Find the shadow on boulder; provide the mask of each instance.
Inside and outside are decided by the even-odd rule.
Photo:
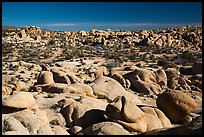
[[[93,124],[106,121],[105,117],[104,116],[104,111],[102,110],[96,109],[93,109],[86,111],[81,117],[77,118],[77,113],[79,112],[73,112],[72,116],[70,117],[72,117],[72,121],[69,121],[66,126],[70,127],[79,126],[83,128],[87,128],[89,126],[93,125]],[[65,118],[65,120],[67,116],[66,115],[64,111],[61,112],[62,114]]]
[[[2,114],[5,114],[14,113],[18,111],[21,111],[28,108],[17,108],[5,106],[2,106]]]
[[[105,122],[106,120],[104,116],[104,111],[102,110],[96,109],[92,109],[90,110],[85,112],[85,114],[80,118],[79,118],[77,123],[80,125],[83,125],[80,127],[85,128],[94,124],[101,122]]]

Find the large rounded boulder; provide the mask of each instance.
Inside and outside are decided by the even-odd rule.
[[[48,71],[42,71],[39,75],[37,79],[37,83],[35,84],[50,84],[54,83],[53,75],[52,72]]]
[[[91,82],[91,86],[93,89],[93,91],[96,96],[100,95],[105,96],[109,99],[112,100],[116,98],[118,96],[124,96],[129,99],[136,104],[143,104],[142,102],[137,95],[134,94],[125,90],[124,88],[119,82],[112,78],[105,76],[100,76],[102,77],[98,77],[92,84]]]
[[[170,91],[166,91],[159,95],[156,101],[156,103],[159,109],[161,109],[170,120],[175,123],[181,123],[183,122],[183,118],[194,110],[196,106],[196,103],[193,98],[191,98],[188,94],[181,92],[183,91],[172,90]]]

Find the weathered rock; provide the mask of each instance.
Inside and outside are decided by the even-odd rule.
[[[118,73],[114,73],[112,77],[114,79],[118,81],[124,88],[128,89],[129,88],[131,83],[130,82],[128,79],[124,79],[123,76]]]
[[[25,134],[37,135],[41,135],[45,134],[54,135],[50,126],[49,127],[49,122],[47,118],[46,112],[43,111],[39,109],[29,110],[31,109],[24,109],[26,110],[16,112],[11,115],[7,116],[4,120],[5,121],[3,125],[6,132],[4,133],[7,134],[22,134],[27,135]],[[11,131],[8,131],[9,130]]]
[[[8,115],[3,114],[2,117],[2,135],[30,135],[30,134],[26,128],[16,119],[15,118]]]
[[[60,83],[71,84],[71,83],[68,77],[67,77],[65,72],[61,71],[56,68],[52,68],[51,71],[53,74],[53,78],[55,82],[56,83]]]
[[[145,112],[147,119],[147,131],[155,129],[164,128],[168,128],[173,127],[170,121],[165,115],[162,111],[157,108],[149,107],[141,107],[141,109],[144,113]]]
[[[108,71],[106,67],[104,66],[98,66],[100,67],[96,67],[95,76],[95,78],[99,78],[97,77],[108,75]]]
[[[118,96],[113,102],[107,105],[106,109],[105,114],[107,118],[108,119],[112,121],[116,122],[122,125],[131,131],[142,133],[146,132],[147,128],[147,119],[145,114],[140,108],[135,105],[129,100],[126,97],[122,96]]]
[[[148,36],[148,31],[146,30],[141,30],[139,33],[139,35],[144,36]]]
[[[160,38],[159,38],[155,41],[155,45],[161,47],[162,47],[163,43],[161,36]]]
[[[140,100],[144,103],[143,107],[144,106],[148,105],[147,106],[157,107],[156,102],[157,95],[154,94],[150,96],[139,96]]]
[[[54,133],[54,135],[70,135],[66,130],[59,126],[54,126],[52,129],[52,130]]]
[[[104,121],[104,119],[103,115],[104,111],[99,108],[93,108],[89,106],[85,105],[75,101],[75,102],[72,103],[63,108],[62,111],[61,111],[66,121],[67,125],[71,128],[75,126],[79,126],[83,128],[85,128],[93,124]]]
[[[152,82],[145,82],[139,79],[135,81],[133,85],[137,90],[136,91],[136,92],[141,93],[143,93],[149,95],[162,93],[161,87],[157,84]]]
[[[48,71],[42,71],[39,75],[37,79],[37,83],[35,84],[50,84],[54,83],[53,75],[52,72]]]
[[[57,102],[58,106],[62,108],[64,108],[69,105],[75,102],[75,100],[70,98],[69,99],[65,98],[66,99],[62,99]]]
[[[74,74],[69,74],[65,75],[67,76],[72,84],[75,83],[82,83],[84,82],[80,79]]]
[[[79,31],[78,33],[80,34],[78,35],[82,37],[87,35],[87,32],[85,31]]]
[[[133,71],[134,75],[138,75],[139,78],[143,81],[148,82],[152,82],[156,83],[157,82],[156,78],[156,74],[152,71],[147,69],[137,68]]]
[[[8,95],[13,91],[11,86],[7,85],[3,85],[2,88],[2,95]]]
[[[29,108],[33,106],[35,102],[35,100],[32,94],[27,92],[23,92],[23,91],[21,92],[16,92],[15,94],[11,95],[10,95],[3,100],[2,101],[2,105],[4,106],[16,108]]]
[[[99,95],[101,95],[105,96],[111,100],[115,99],[118,96],[124,96],[131,100],[133,103],[138,104],[142,104],[141,100],[139,100],[138,96],[130,92],[127,92],[122,86],[122,85],[115,80],[109,77],[103,76],[98,78],[92,83],[91,84],[92,89],[93,87],[93,91],[96,96]]]
[[[180,73],[179,70],[178,70],[174,68],[169,68],[165,70],[165,72],[167,76],[167,78],[168,80],[174,77],[178,77]]]
[[[66,93],[66,92],[73,93],[71,92],[77,93],[81,93],[91,97],[97,98],[96,97],[93,93],[93,90],[89,85],[81,83],[73,83],[75,84],[71,84],[67,85],[67,86],[63,92]]]
[[[19,82],[14,83],[15,88],[16,86],[15,90],[18,91],[22,91],[20,90],[24,91],[27,91],[27,87],[25,83],[26,82],[17,81]]]
[[[171,47],[174,39],[168,32],[166,36],[167,36],[167,41],[166,45],[167,47]]]
[[[50,93],[72,93],[85,95],[95,98],[97,97],[93,94],[93,90],[89,85],[81,83],[68,84],[58,83],[54,83],[52,84],[47,84],[37,85],[33,87],[32,88],[33,91],[41,92],[42,91]]]
[[[190,81],[181,75],[180,74],[178,70],[173,69],[169,69],[164,72],[166,72],[168,81],[167,82],[167,86],[172,89],[181,90],[185,90],[190,91],[191,89],[190,85],[189,87]]]
[[[157,94],[163,92],[161,88],[159,84],[161,84],[161,85],[165,85],[165,76],[162,70],[158,70],[157,75],[156,77],[156,75],[153,71],[145,69],[137,68],[132,72],[128,73],[123,76],[123,77],[127,79],[131,82],[131,86],[135,89],[136,92],[147,94]],[[158,84],[157,85],[157,81],[158,79]]]
[[[40,64],[40,66],[42,69],[42,71],[50,71],[50,66],[47,64]]]
[[[161,86],[162,86],[166,87],[167,85],[167,76],[164,70],[162,69],[160,69],[155,72],[156,76],[157,83],[156,81],[156,83],[160,85]]]
[[[36,85],[31,88],[32,91],[37,92],[42,92],[42,91],[50,93],[63,93],[63,92],[66,88],[68,85],[67,84],[59,83],[53,83],[51,84],[46,84]]]
[[[18,34],[18,35],[21,41],[22,40],[23,42],[27,42],[30,41],[30,35],[29,35],[24,31],[26,30],[21,30]]]
[[[84,96],[84,98],[83,96],[79,102],[84,105],[87,106],[89,106],[91,108],[103,110],[105,110],[107,105],[108,105],[107,101],[103,99],[96,99],[92,97]]]
[[[131,135],[130,133],[123,128],[120,124],[113,122],[99,122],[101,123],[97,123],[90,126],[78,133],[77,135]]]
[[[189,80],[183,77],[177,77],[179,78],[174,77],[173,78],[169,80],[169,87],[173,89],[179,90],[183,90],[190,91],[191,89],[192,88],[188,85],[190,84]]]
[[[21,111],[17,113],[16,112],[13,116],[22,123],[24,123],[24,125],[29,132],[30,134],[35,135],[43,135],[47,134],[51,135],[55,134],[52,131],[51,127],[49,126],[49,122],[45,111],[38,109],[33,110],[33,111],[28,109],[27,110]]]
[[[83,128],[79,126],[75,126],[71,128],[72,135],[73,133],[74,135],[81,131],[82,129]]]
[[[188,114],[192,112],[195,108],[196,104],[194,100],[190,96],[185,93],[181,93],[183,92],[181,91],[172,90],[172,91],[163,92],[163,93],[159,95],[156,101],[157,105],[165,114],[172,122],[177,123],[181,123],[184,117]]]
[[[196,103],[196,106],[193,112],[194,113],[201,114],[202,112],[202,95],[201,97],[196,95],[192,97]]]
[[[143,135],[202,135],[202,116],[200,116],[196,118],[189,123],[188,124],[184,124],[184,125],[172,128],[167,128],[155,130],[149,131],[148,131]]]
[[[154,129],[158,129],[162,128],[161,120],[160,122],[157,117],[148,113],[145,113],[145,114],[147,118],[147,131]]]

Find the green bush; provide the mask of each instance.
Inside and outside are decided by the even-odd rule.
[[[2,55],[5,56],[8,54],[13,52],[13,50],[12,46],[8,45],[4,45],[3,47],[2,45]]]
[[[113,59],[118,60],[120,56],[118,53],[112,53],[108,51],[106,51],[103,56],[104,57],[109,59]]]
[[[48,58],[49,57],[49,53],[45,52],[43,56],[45,57],[43,58]]]
[[[137,59],[138,53],[132,53],[128,55],[128,58],[131,60],[133,60]]]
[[[52,39],[52,40],[49,41],[49,44],[52,45],[56,42]]]
[[[167,67],[168,65],[167,60],[163,59],[159,59],[157,62],[157,65],[160,66]]]
[[[140,58],[143,62],[144,61],[147,59],[147,55],[145,54],[140,54]]]
[[[192,63],[196,61],[197,59],[193,54],[188,51],[184,51],[180,56],[180,58],[190,63]]]

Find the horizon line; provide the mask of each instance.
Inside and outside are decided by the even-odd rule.
[[[31,26],[40,27],[38,28],[54,31],[65,31],[70,30],[74,31],[83,30],[88,30],[86,29],[77,29],[76,27],[93,27],[91,28],[87,29],[89,30],[93,29],[102,30],[108,30],[106,29],[115,30],[136,30],[134,29],[127,29],[122,28],[123,27],[158,27],[153,29],[152,30],[157,29],[165,29],[163,28],[159,28],[160,27],[171,28],[175,28],[185,26],[189,26],[187,25],[194,26],[202,26],[202,23],[198,23],[193,22],[189,23],[54,23],[44,24],[40,24],[32,25],[34,24],[21,26],[19,25],[3,25],[2,23],[2,27],[5,26],[19,27],[20,28]],[[121,27],[121,28],[113,29],[109,28],[105,28],[101,29],[96,28],[97,27]],[[73,27],[75,28],[60,28],[62,29],[58,28],[54,28],[57,27]],[[137,28],[137,30],[139,30],[144,29],[144,28]],[[151,28],[148,29],[146,28],[147,30],[151,30],[151,29]],[[95,27],[94,29],[94,25]],[[48,27],[50,28],[47,28]]]

